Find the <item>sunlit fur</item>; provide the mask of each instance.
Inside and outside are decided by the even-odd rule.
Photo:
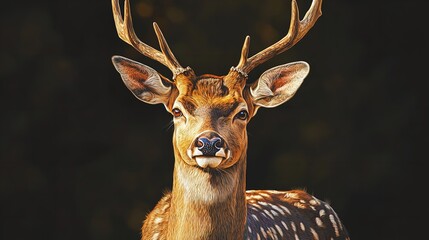
[[[112,61],[129,90],[141,101],[152,104],[163,104],[167,110],[174,115],[174,126],[173,143],[175,158],[172,191],[164,196],[147,216],[142,228],[142,239],[274,239],[349,239],[347,232],[336,214],[330,206],[301,190],[285,191],[275,191],[263,190],[246,192],[246,162],[247,140],[246,125],[260,107],[275,107],[284,103],[293,96],[309,72],[309,65],[303,61],[278,66],[265,71],[252,86],[246,85],[248,74],[255,67],[296,44],[313,26],[321,14],[321,0],[313,1],[303,20],[300,20],[296,1],[292,0],[290,28],[287,35],[272,45],[249,58],[250,37],[246,37],[243,47],[239,64],[223,77],[208,75],[197,77],[191,68],[183,68],[172,53],[158,25],[154,22],[154,28],[160,44],[161,52],[140,41],[135,34],[132,25],[129,1],[125,1],[124,16],[122,16],[119,1],[111,0],[116,29],[120,38],[145,55],[170,68],[174,82],[162,76],[150,67],[119,56],[113,56]],[[206,146],[204,156],[195,150]],[[218,139],[223,139],[222,145]]]
[[[249,118],[253,116],[255,107],[249,94],[248,86],[239,91],[224,85],[222,77],[208,76],[203,76],[193,80],[192,88],[184,94],[179,93],[168,110],[179,109],[184,115],[174,118],[174,127],[173,142],[175,157],[172,192],[165,195],[147,217],[142,228],[142,239],[329,239],[348,239],[348,234],[336,214],[328,204],[317,199],[301,190],[285,191],[273,191],[267,190],[245,191],[247,139],[246,126],[249,120],[240,120],[235,118],[236,114],[243,109],[250,112]],[[200,133],[205,131],[213,131],[219,134],[225,141],[231,156],[214,169],[203,169],[198,166],[195,161],[187,155],[187,151]]]
[[[178,95],[171,107],[180,109],[184,115],[174,119],[174,126],[173,143],[175,155],[174,177],[172,193],[167,195],[159,202],[157,207],[148,216],[142,230],[143,235],[142,239],[164,238],[171,239],[235,239],[239,236],[244,236],[244,229],[246,221],[245,188],[245,177],[247,137],[246,130],[247,120],[236,119],[235,115],[242,110],[247,110],[247,103],[240,93],[233,91],[224,86],[222,78],[211,76],[206,76],[194,80],[195,84],[191,90]],[[195,140],[196,136],[205,131],[212,131],[217,133],[225,140],[227,148],[230,152],[230,158],[225,160],[215,169],[203,169],[197,166],[196,162],[187,155],[187,151]],[[161,227],[160,222],[164,222]]]
[[[308,71],[306,64],[289,64],[266,71],[258,81],[262,81],[272,92],[272,96],[266,96],[253,86],[246,85],[242,75],[233,71],[223,77],[208,75],[197,77],[190,71],[177,76],[174,83],[160,77],[148,78],[149,74],[141,74],[152,70],[146,66],[121,57],[114,57],[114,63],[131,92],[145,92],[145,95],[135,94],[137,98],[148,103],[162,103],[173,116],[174,122],[173,144],[175,157],[172,192],[166,194],[148,215],[142,227],[142,239],[317,239],[348,239],[347,232],[336,214],[329,205],[302,191],[283,192],[263,190],[246,192],[247,133],[246,128],[249,121],[255,114],[258,107],[273,107],[286,101],[297,91],[296,81],[302,82],[304,74],[288,74],[288,81],[284,81],[284,75],[271,72]],[[227,153],[218,166],[201,168],[194,156],[187,154],[195,148],[198,137],[206,133],[214,134],[224,140],[223,151]],[[247,112],[244,118],[237,114],[243,111]],[[167,87],[169,91],[160,91]]]

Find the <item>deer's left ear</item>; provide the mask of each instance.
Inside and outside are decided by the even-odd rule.
[[[305,62],[300,61],[277,66],[264,72],[257,81],[250,86],[250,93],[252,100],[256,107],[256,108],[261,107],[273,108],[289,100],[295,93],[309,72],[309,65]]]

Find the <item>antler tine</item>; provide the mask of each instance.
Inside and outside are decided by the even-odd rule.
[[[314,25],[317,20],[322,14],[321,10],[322,0],[313,0],[312,4],[302,20],[299,20],[299,10],[297,5],[296,0],[292,0],[291,7],[291,20],[289,30],[286,36],[281,39],[277,42],[256,54],[249,58],[242,53],[239,63],[235,69],[246,74],[253,70],[257,66],[277,55],[289,49],[302,39],[306,34]],[[248,51],[249,46],[243,46],[243,52],[246,47],[247,51]],[[246,37],[245,45],[249,44]]]
[[[238,65],[238,66],[242,66],[246,64],[248,59],[248,55],[250,47],[250,36],[246,36],[245,40],[243,44],[241,55],[240,61]]]
[[[174,69],[173,71],[174,75],[180,74],[180,73],[184,71],[183,67],[181,66],[177,60],[169,47],[169,46],[164,36],[157,23],[155,21],[153,24],[154,29],[158,39],[160,47],[165,56],[165,57],[170,64],[171,64]]]
[[[125,0],[124,7],[124,17],[122,16],[121,11],[120,5],[118,0],[112,0],[112,7],[114,20],[118,35],[121,39],[132,46],[141,53],[146,56],[150,58],[159,62],[167,67],[173,72],[174,76],[178,73],[183,72],[183,69],[173,54],[168,45],[161,31],[156,23],[154,23],[155,30],[162,52],[155,49],[141,41],[136,35],[133,27],[130,6],[129,0]]]

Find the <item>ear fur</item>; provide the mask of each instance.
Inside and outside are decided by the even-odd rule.
[[[257,81],[250,86],[250,94],[253,102],[257,109],[259,107],[273,108],[289,100],[296,92],[309,72],[309,66],[306,62],[300,61],[274,67],[264,72]]]
[[[157,104],[162,103],[165,105],[167,105],[172,92],[173,83],[161,78],[161,77],[155,70],[150,67],[127,58],[120,56],[113,56],[112,59],[113,64],[118,72],[119,72],[123,81],[129,90],[140,100],[147,103],[152,104]]]

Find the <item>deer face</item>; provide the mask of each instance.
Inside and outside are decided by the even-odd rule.
[[[308,73],[309,65],[303,62],[296,62],[275,67],[262,74],[259,79],[252,84],[246,84],[247,77],[233,69],[225,76],[204,75],[196,77],[193,71],[189,69],[177,75],[174,82],[164,78],[153,69],[145,65],[119,56],[114,56],[113,62],[128,89],[141,101],[152,104],[163,103],[168,112],[173,115],[174,129],[173,143],[176,154],[188,165],[200,168],[213,168],[226,169],[237,163],[246,152],[247,144],[247,136],[246,127],[249,121],[256,113],[259,107],[275,107],[289,100],[295,93]]]
[[[228,168],[237,163],[245,152],[247,145],[246,125],[256,113],[259,107],[275,107],[287,101],[294,95],[309,71],[309,65],[304,62],[295,62],[275,67],[264,72],[259,79],[250,84],[246,84],[248,73],[257,66],[276,55],[285,51],[297,43],[311,28],[321,14],[321,1],[313,2],[304,19],[300,22],[296,0],[292,0],[292,10],[290,27],[287,35],[271,46],[248,58],[250,43],[250,36],[246,37],[242,48],[240,61],[236,67],[232,67],[230,72],[224,76],[205,75],[197,77],[190,68],[183,68],[174,56],[157,24],[153,24],[161,48],[161,52],[149,46],[138,39],[133,28],[129,0],[125,0],[124,16],[122,16],[119,0],[112,0],[112,7],[117,31],[120,38],[131,45],[141,53],[167,66],[173,73],[173,81],[168,80],[146,65],[118,56],[112,58],[114,64],[126,85],[137,98],[144,102],[152,104],[162,103],[173,116],[175,127],[173,141],[175,152],[186,164],[202,168]]]
[[[223,79],[218,77],[211,76],[209,77],[202,77],[198,79],[190,92],[187,95],[181,94],[175,100],[171,111],[173,115],[175,128],[174,137],[174,143],[176,150],[187,164],[204,168],[208,167],[213,168],[228,168],[237,162],[244,151],[247,144],[246,133],[246,126],[249,120],[249,107],[242,94],[226,87],[223,83]]]

